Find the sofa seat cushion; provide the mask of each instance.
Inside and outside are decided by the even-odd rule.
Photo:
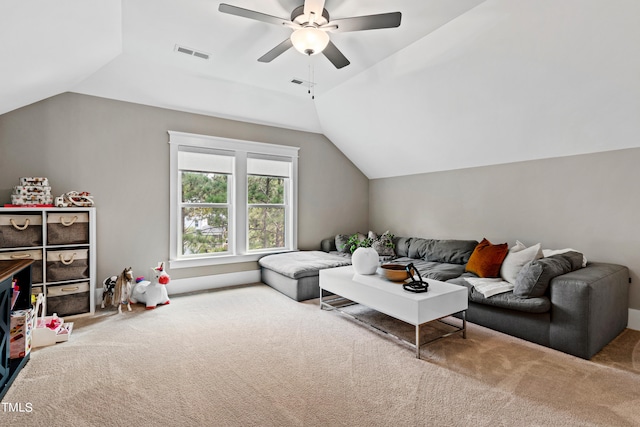
[[[335,253],[327,253],[320,251],[297,251],[264,256],[259,261],[260,266],[274,271],[289,278],[296,279],[318,275],[320,269],[330,268],[351,265],[351,256],[341,256]]]
[[[421,277],[442,281],[446,281],[453,278],[459,277],[464,271],[464,265],[448,263],[443,263],[430,261],[426,261],[421,259],[415,259],[408,257],[403,257],[393,260],[393,263],[406,264],[413,263],[414,267],[420,272]]]
[[[465,280],[464,277],[478,277],[470,273],[465,273],[460,277],[446,281],[449,283],[467,287],[469,291],[469,301],[482,304],[531,313],[545,313],[551,310],[551,302],[547,296],[524,299],[515,296],[512,291],[503,293],[486,298],[480,293],[475,290],[472,285]]]

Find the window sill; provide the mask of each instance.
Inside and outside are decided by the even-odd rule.
[[[283,250],[263,252],[259,252],[242,255],[223,255],[207,257],[185,259],[169,260],[169,268],[174,269],[189,268],[218,265],[238,263],[257,261],[262,257],[266,255],[293,251],[283,249]]]

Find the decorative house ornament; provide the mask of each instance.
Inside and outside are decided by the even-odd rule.
[[[379,259],[378,252],[377,254],[376,250],[370,247],[359,247],[353,252],[352,257],[352,264],[354,269],[357,274],[368,275],[376,274],[375,273],[378,267]]]

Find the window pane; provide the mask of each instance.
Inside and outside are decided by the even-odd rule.
[[[280,248],[285,246],[285,209],[282,207],[251,207],[248,209],[249,221],[249,250],[275,248]]]
[[[228,175],[222,174],[217,174],[201,172],[195,172],[181,171],[182,185],[182,203],[227,203],[228,185]]]
[[[285,179],[273,177],[249,175],[247,178],[248,182],[248,204],[284,204],[284,197]]]
[[[212,253],[219,252],[223,252],[228,250],[228,208],[182,208],[182,215],[183,222],[182,250],[184,255]]]

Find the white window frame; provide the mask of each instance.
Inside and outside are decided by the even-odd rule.
[[[269,253],[297,250],[298,151],[300,147],[295,147],[179,132],[169,130],[170,158],[170,263],[170,268],[184,268],[254,261]],[[229,151],[235,152],[234,171],[231,179],[232,185],[230,200],[233,214],[229,219],[229,251],[222,254],[210,254],[193,257],[179,257],[178,245],[182,242],[180,237],[182,216],[180,209],[179,191],[180,176],[178,166],[178,152],[180,146]],[[248,243],[247,158],[250,153],[270,156],[285,157],[291,160],[290,186],[288,190],[289,200],[286,218],[285,247],[271,250],[248,250]]]

